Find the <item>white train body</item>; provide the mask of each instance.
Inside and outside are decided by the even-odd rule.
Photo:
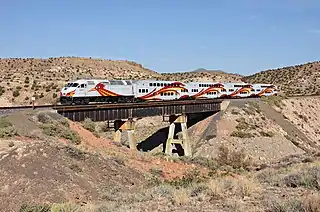
[[[195,82],[185,83],[174,81],[142,80],[112,80],[90,79],[82,79],[67,83],[60,93],[60,102],[63,104],[87,104],[90,102],[107,102],[114,103],[148,101],[170,100],[183,99],[197,99],[232,98],[244,98],[277,95],[277,90],[276,86],[269,84],[249,84],[241,82],[231,83],[205,82]]]

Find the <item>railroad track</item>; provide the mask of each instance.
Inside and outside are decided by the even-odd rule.
[[[120,108],[141,107],[150,107],[155,106],[168,105],[170,102],[170,105],[181,105],[186,104],[186,100],[188,104],[192,103],[196,104],[201,103],[217,101],[217,102],[225,100],[238,101],[242,101],[246,99],[242,99],[238,98],[240,99],[217,99],[185,100],[158,101],[154,101],[138,103],[94,103],[87,105],[62,105],[58,104],[54,105],[39,105],[31,106],[33,105],[12,106],[0,107],[0,115],[4,113],[8,113],[15,111],[31,109],[52,109],[59,110],[57,109],[66,110],[72,110],[76,109],[83,110],[90,108],[117,108],[122,107]],[[301,98],[320,97],[320,95],[303,95],[299,96],[286,96],[286,98]],[[248,98],[248,100],[253,99],[260,99],[258,98]]]
[[[37,109],[63,109],[67,110],[73,109],[71,110],[77,109],[82,110],[80,109],[97,108],[117,108],[122,107],[120,108],[142,107],[162,106],[165,105],[183,105],[187,103],[188,104],[198,104],[212,102],[219,102],[224,101],[221,99],[203,99],[199,100],[182,100],[160,101],[155,101],[136,103],[96,103],[85,105],[59,105],[61,104],[53,105],[39,105],[31,106],[33,105],[23,106],[14,106],[0,107],[0,112],[3,111],[10,110],[14,111],[18,110]]]

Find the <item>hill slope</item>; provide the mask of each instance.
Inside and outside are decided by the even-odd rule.
[[[166,73],[162,74],[162,79],[167,80],[173,79],[182,81],[186,82],[197,81],[207,81],[228,82],[238,82],[242,80],[243,76],[236,74],[227,73],[222,71],[208,70],[204,70],[200,69],[192,72],[169,73]]]
[[[68,57],[62,57],[60,58],[38,59],[31,58],[23,59],[12,58],[8,59],[0,59],[0,78],[2,79],[0,83],[1,88],[0,93],[4,96],[1,98],[7,102],[11,102],[14,104],[29,104],[32,95],[37,94],[38,103],[49,103],[55,100],[60,89],[66,81],[78,78],[116,78],[139,79],[154,77],[159,77],[160,75],[134,62],[128,61],[116,61],[86,58]]]
[[[315,62],[309,63],[306,64],[286,67],[282,68],[266,70],[243,78],[244,81],[252,83],[272,83],[280,86],[282,91],[287,95],[303,95],[320,94],[320,62],[319,61]]]

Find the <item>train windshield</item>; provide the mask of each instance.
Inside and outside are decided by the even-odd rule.
[[[66,87],[76,87],[80,84],[76,83],[69,83],[64,86]]]

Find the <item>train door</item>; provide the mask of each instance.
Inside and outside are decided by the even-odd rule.
[[[77,88],[76,92],[77,96],[86,96],[87,90],[86,91],[87,85],[86,83],[81,83]]]

